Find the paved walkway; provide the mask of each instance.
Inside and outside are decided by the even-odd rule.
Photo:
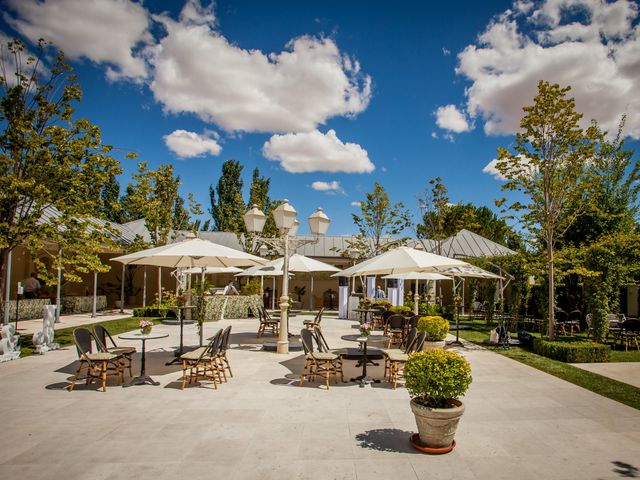
[[[75,367],[76,354],[73,347],[0,365],[0,423],[0,478],[40,479],[175,478],[268,479],[541,479],[616,479],[640,474],[640,411],[602,397],[500,355],[472,346],[462,350],[472,364],[474,381],[465,399],[467,409],[456,436],[458,447],[448,456],[424,456],[408,445],[408,436],[416,429],[405,388],[392,389],[385,383],[362,388],[350,383],[332,385],[328,392],[315,383],[297,386],[303,356],[293,353],[286,356],[260,351],[261,340],[255,338],[257,320],[234,320],[230,355],[235,377],[215,391],[208,385],[179,389],[180,367],[164,365],[177,342],[177,327],[160,325],[154,329],[172,334],[169,338],[149,343],[147,372],[162,384],[157,387],[108,388],[106,394],[80,384],[74,393],[66,390]],[[355,332],[350,321],[325,318],[322,326],[331,346],[347,345],[339,336]],[[196,344],[196,327],[186,326],[185,344]],[[230,322],[225,321],[205,325],[207,337]],[[303,316],[292,320],[291,332],[299,331]],[[348,362],[347,377],[357,373],[352,362]],[[381,377],[381,366],[369,371]]]
[[[98,312],[96,317],[92,318],[90,313],[66,315],[61,315],[59,322],[54,325],[54,330],[71,327],[109,321],[131,316],[131,310],[125,309],[123,314],[118,310],[106,310],[102,312]],[[30,335],[42,329],[43,320],[42,318],[30,320],[20,320],[18,324],[18,333],[21,335]]]
[[[608,377],[640,388],[640,362],[615,362],[613,363],[594,363],[572,364],[576,367],[596,373],[600,375]]]

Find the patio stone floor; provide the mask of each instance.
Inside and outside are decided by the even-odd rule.
[[[284,356],[259,350],[262,339],[256,339],[257,319],[214,322],[205,325],[205,334],[210,337],[217,329],[233,323],[230,357],[235,377],[215,391],[209,383],[180,390],[180,365],[165,366],[177,342],[178,327],[161,325],[153,330],[171,333],[169,338],[148,342],[147,371],[161,386],[109,387],[106,394],[80,384],[73,393],[66,390],[77,363],[74,347],[0,364],[0,478],[13,479],[219,478],[224,479],[522,479],[611,479],[640,476],[640,412],[484,349],[472,345],[459,349],[471,362],[474,380],[465,399],[466,411],[456,436],[458,447],[448,456],[426,456],[413,450],[407,440],[416,427],[404,386],[394,390],[384,383],[362,388],[350,383],[332,385],[328,392],[317,382],[297,386],[303,355],[294,353]],[[331,347],[354,345],[340,340],[341,335],[355,332],[353,322],[327,317],[322,320],[324,333]],[[195,326],[186,326],[185,345],[198,343]],[[346,361],[346,380],[357,373],[353,361]],[[299,332],[303,317],[292,318],[291,332]],[[382,378],[382,366],[369,369],[371,375]],[[140,367],[136,357],[134,375]]]

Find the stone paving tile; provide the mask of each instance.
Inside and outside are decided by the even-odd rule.
[[[473,346],[460,350],[471,362],[474,381],[465,398],[466,411],[458,429],[456,450],[447,455],[434,457],[420,454],[407,441],[416,426],[403,385],[394,390],[385,382],[361,388],[349,382],[334,385],[327,391],[321,381],[298,386],[303,357],[298,352],[284,356],[260,351],[261,339],[255,339],[256,320],[248,319],[205,324],[205,338],[231,322],[234,331],[230,356],[235,376],[214,391],[211,384],[192,385],[180,391],[180,366],[165,366],[177,342],[176,327],[156,326],[171,337],[149,344],[148,371],[162,385],[126,388],[110,385],[106,393],[81,386],[74,392],[65,391],[76,365],[76,352],[71,348],[0,365],[0,416],[5,433],[0,439],[0,479],[23,479],[194,478],[253,479],[463,479],[608,479],[639,474],[640,412],[493,353]],[[339,336],[352,332],[351,322],[328,317],[323,320],[323,331],[331,346],[345,345]],[[194,326],[185,328],[185,345],[196,344],[198,336]],[[360,372],[351,361],[344,370],[347,380]],[[290,331],[299,331],[303,318],[295,318]],[[382,377],[382,366],[369,369],[370,375]],[[140,367],[136,356],[134,370]]]

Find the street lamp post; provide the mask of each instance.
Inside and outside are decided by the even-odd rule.
[[[272,213],[277,227],[280,233],[280,237],[270,238],[261,236],[258,241],[269,246],[283,251],[284,256],[283,261],[282,292],[279,305],[281,310],[279,336],[277,344],[277,353],[285,354],[289,353],[288,326],[288,315],[289,299],[288,295],[289,271],[289,258],[291,249],[296,249],[305,245],[319,242],[317,236],[326,234],[330,220],[321,208],[308,217],[309,228],[316,239],[295,239],[299,223],[296,219],[297,212],[293,206],[285,199],[281,205],[274,209]],[[260,234],[264,227],[267,216],[254,204],[251,209],[244,214],[244,220],[247,231],[253,233]]]

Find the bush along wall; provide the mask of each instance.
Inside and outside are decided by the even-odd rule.
[[[176,318],[175,312],[164,307],[150,306],[133,308],[133,317],[159,318]]]
[[[567,363],[593,363],[610,362],[611,346],[585,341],[551,341],[535,337],[533,345],[533,350],[536,354]]]

